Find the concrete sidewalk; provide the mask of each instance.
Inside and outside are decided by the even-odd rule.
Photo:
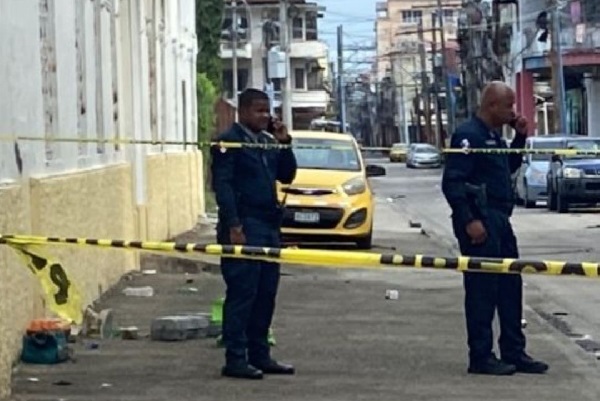
[[[98,349],[89,349],[85,342],[74,345],[77,362],[51,366],[20,365],[14,374],[14,400],[262,400],[461,400],[599,400],[600,395],[595,361],[529,311],[527,333],[531,353],[551,363],[551,371],[545,376],[516,375],[502,378],[467,375],[462,283],[461,276],[455,273],[412,270],[341,270],[284,266],[277,313],[273,327],[277,344],[272,353],[278,359],[295,364],[298,374],[290,377],[267,377],[262,381],[242,381],[219,377],[224,354],[212,338],[182,342],[153,342],[146,338],[130,341],[115,339],[99,341]],[[135,325],[148,334],[150,321],[156,316],[188,311],[209,312],[211,301],[223,295],[224,287],[220,276],[210,269],[198,268],[192,275],[198,294],[180,294],[179,289],[186,286],[186,277],[181,272],[194,270],[189,262],[184,268],[162,269],[158,275],[134,275],[131,280],[124,280],[101,299],[100,306],[113,308],[119,326]],[[379,205],[375,244],[383,249],[395,248],[396,253],[442,255],[441,247],[416,229],[407,229],[409,217],[396,214],[384,200]],[[127,297],[120,292],[124,286],[154,286],[155,296],[148,298]],[[399,300],[385,300],[387,289],[399,290]],[[62,379],[71,385],[54,385]],[[194,239],[188,232],[186,240]]]

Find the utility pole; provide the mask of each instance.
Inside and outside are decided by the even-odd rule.
[[[431,121],[431,105],[430,90],[429,79],[426,60],[426,53],[423,30],[423,22],[420,18],[418,25],[419,51],[420,55],[422,92],[424,101],[424,109],[426,132],[426,138],[427,142],[431,143],[431,136],[433,132]]]
[[[566,122],[567,113],[566,108],[566,98],[562,60],[562,52],[560,40],[559,0],[550,0],[549,7],[552,13],[551,38],[551,45],[550,58],[552,77],[552,87],[554,95],[554,133],[569,134]]]
[[[447,127],[446,131],[449,135],[455,131],[455,115],[452,97],[452,88],[450,87],[450,83],[448,71],[447,52],[445,34],[445,27],[443,9],[441,0],[437,0],[437,15],[439,23],[441,44],[442,60],[441,71],[444,82],[446,102],[446,107]],[[434,30],[434,36],[435,34],[435,28]]]
[[[398,57],[398,53],[394,53],[391,59],[392,80],[394,87],[394,93],[397,99],[396,104],[397,108],[396,112],[398,116],[398,125],[399,141],[403,143],[407,143],[407,132],[405,126],[406,117],[405,112],[405,101],[404,97],[403,84],[402,74],[400,71],[400,82],[397,82],[396,78],[399,71],[396,67],[396,65],[399,61]]]
[[[339,120],[341,128],[341,132],[346,132],[346,104],[345,100],[344,79],[343,80],[344,72],[343,49],[343,26],[339,25],[337,28],[337,41],[338,81],[338,104]]]
[[[236,105],[235,110],[235,121],[238,122],[238,93],[239,89],[238,78],[238,59],[237,55],[238,41],[238,27],[237,4],[237,0],[232,0],[232,70],[233,92],[234,104]]]
[[[443,126],[442,115],[440,108],[439,99],[439,95],[440,83],[436,74],[437,49],[436,20],[438,11],[431,14],[432,20],[432,66],[434,73],[434,89],[435,87],[434,95],[434,99],[436,119],[436,130],[435,134],[436,136],[435,141],[436,147],[440,148],[441,144],[441,134]],[[443,78],[443,66],[442,68],[442,80]],[[447,117],[450,113],[447,111]]]
[[[291,87],[290,64],[290,57],[289,55],[290,51],[288,37],[289,32],[288,19],[288,0],[280,0],[280,46],[281,50],[285,55],[285,78],[283,79],[282,92],[282,115],[283,121],[287,126],[289,130],[293,129],[293,118],[291,102],[292,91]]]

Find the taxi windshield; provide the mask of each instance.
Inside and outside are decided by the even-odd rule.
[[[361,171],[361,165],[357,149],[351,141],[343,140],[312,138],[294,138],[294,145],[305,146],[314,146],[318,148],[302,148],[294,147],[293,150],[297,160],[298,168],[303,169],[334,170],[351,171]]]

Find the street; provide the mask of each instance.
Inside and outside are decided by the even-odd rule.
[[[512,221],[520,246],[521,258],[526,259],[561,260],[580,262],[600,260],[600,213],[594,209],[578,209],[566,215],[548,211],[544,203],[539,203],[536,209],[527,209],[516,206]],[[526,293],[528,306],[534,310],[587,350],[591,352],[600,351],[600,344],[593,341],[600,338],[600,313],[596,307],[600,302],[600,282],[578,277],[546,277],[527,275],[525,281],[527,285]],[[451,213],[440,190],[441,174],[442,170],[409,170],[402,164],[393,164],[385,163],[389,177],[384,181],[375,181],[374,186],[379,196],[394,199],[394,206],[399,213],[405,213],[421,223],[424,229],[437,240],[458,253],[449,218]]]
[[[164,260],[142,260],[142,268],[159,268],[156,275],[132,274],[104,296],[97,307],[114,309],[116,326],[138,326],[140,340],[87,340],[74,346],[76,362],[50,366],[20,365],[13,379],[13,400],[251,400],[499,400],[598,400],[600,396],[600,371],[593,352],[586,351],[600,332],[600,314],[596,311],[598,280],[526,276],[526,308],[528,352],[552,365],[550,371],[543,376],[518,374],[509,378],[466,375],[466,345],[461,274],[454,272],[397,268],[387,269],[327,269],[284,265],[277,313],[272,327],[278,344],[272,349],[275,359],[296,364],[297,374],[291,377],[271,377],[251,382],[219,377],[224,351],[216,346],[214,338],[176,342],[158,342],[147,339],[150,321],[156,316],[193,311],[209,311],[213,299],[222,296],[224,287],[216,266],[207,261],[190,270],[190,264],[168,267]],[[439,191],[440,170],[409,170],[403,165],[383,162],[389,175],[371,180],[377,197],[374,252],[449,256],[455,253],[447,222],[449,214]],[[514,221],[525,257],[587,260],[598,257],[590,250],[598,239],[596,230],[584,228],[598,220],[595,214],[550,215],[542,208],[534,210],[516,210]],[[120,292],[124,286],[149,286],[155,288],[155,296],[147,298],[128,297]],[[180,239],[187,241],[212,241],[211,233],[189,232]],[[191,277],[198,292],[183,294],[180,290]],[[384,294],[391,289],[398,290],[398,300],[387,300]],[[580,346],[570,332],[584,336]],[[551,223],[559,229],[550,230]]]

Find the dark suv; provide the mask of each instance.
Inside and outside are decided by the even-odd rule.
[[[548,209],[564,213],[568,212],[570,204],[578,203],[585,204],[595,204],[600,202],[600,154],[593,155],[552,155],[548,176],[547,186],[548,190]],[[593,151],[600,152],[600,138],[583,137],[568,140],[565,148],[586,151]]]

